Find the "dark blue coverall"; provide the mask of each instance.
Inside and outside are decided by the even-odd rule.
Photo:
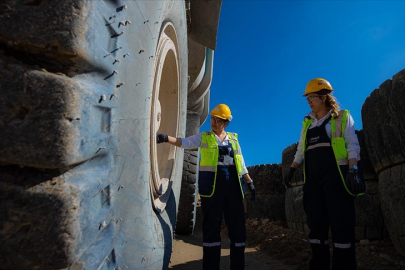
[[[244,269],[245,264],[244,255],[246,236],[246,231],[244,207],[240,180],[237,174],[235,165],[223,165],[218,165],[216,178],[215,191],[212,197],[201,197],[201,205],[203,217],[203,269],[210,270],[220,269],[221,239],[220,232],[221,234],[222,216],[224,216],[225,222],[228,229],[228,235],[230,242],[230,258],[231,262],[230,269],[234,270],[239,269]],[[223,161],[226,155],[233,157],[233,151],[231,143],[227,146],[219,146],[219,164]],[[245,193],[245,187],[242,185],[243,192]]]
[[[305,167],[306,181],[303,188],[304,195],[303,199],[304,203],[304,209],[306,213],[310,231],[309,238],[313,254],[310,264],[310,269],[320,269],[318,270],[330,269],[330,260],[328,234],[330,224],[333,243],[333,258],[332,269],[338,269],[347,270],[356,269],[355,238],[355,214],[354,197],[349,194],[345,189],[339,172],[333,150],[331,146],[325,146],[321,147],[316,147],[305,152]],[[306,139],[307,147],[321,143],[331,143],[324,126],[330,121],[330,117],[320,126],[308,129]],[[340,166],[343,176],[346,176],[348,165]]]

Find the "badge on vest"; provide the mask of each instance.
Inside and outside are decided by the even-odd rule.
[[[315,143],[319,140],[320,136],[316,136],[318,137],[311,137],[309,140],[309,142],[310,144]]]

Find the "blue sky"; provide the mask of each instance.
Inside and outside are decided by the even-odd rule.
[[[276,163],[281,163],[282,151],[291,144],[298,142],[303,118],[310,110],[303,95],[308,80],[319,77],[329,80],[341,107],[350,111],[355,121],[355,129],[362,130],[361,110],[365,99],[386,80],[405,68],[405,1],[287,1],[223,0],[218,31],[217,47],[214,57],[214,72],[211,86],[210,109],[221,102],[230,106],[234,119],[226,130],[238,133],[244,158],[247,166]],[[209,121],[206,121],[200,130],[210,130]]]

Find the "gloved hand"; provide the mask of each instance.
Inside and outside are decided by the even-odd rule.
[[[354,195],[357,195],[366,191],[365,183],[363,179],[361,179],[356,169],[349,169],[346,177],[345,182],[346,186],[350,192]]]
[[[168,142],[168,135],[164,134],[157,133],[156,140],[157,138],[157,144],[164,143],[164,142]]]
[[[253,182],[249,182],[251,183],[246,183],[247,186],[251,194],[250,199],[250,201],[254,201],[255,199],[256,192]]]
[[[290,183],[291,179],[293,178],[294,174],[297,169],[292,167],[290,167],[285,174],[284,180],[285,184],[285,185],[287,188],[291,188],[292,187]]]

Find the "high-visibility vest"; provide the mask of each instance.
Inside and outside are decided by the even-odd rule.
[[[219,153],[218,145],[214,134],[211,130],[207,132],[203,132],[200,147],[200,156],[201,154],[199,169],[199,178],[198,183],[200,196],[205,197],[210,197],[214,194],[215,190],[217,170]],[[236,133],[226,132],[231,142],[234,154],[234,161],[239,180],[239,182],[243,199],[245,195],[242,182],[242,158],[239,144]]]
[[[344,139],[344,134],[347,121],[347,116],[350,112],[347,110],[340,110],[337,118],[331,117],[331,144],[336,161],[339,172],[344,186],[347,192],[351,195],[356,196],[351,193],[347,187],[345,182],[345,178],[342,173],[339,165],[348,165],[348,157],[345,140]],[[306,180],[305,169],[305,162],[306,140],[306,135],[309,128],[311,124],[314,120],[313,118],[306,118],[303,122],[303,126],[304,130],[303,135],[303,141],[304,165],[303,169],[304,173],[304,184]],[[365,194],[363,193],[358,195]]]

